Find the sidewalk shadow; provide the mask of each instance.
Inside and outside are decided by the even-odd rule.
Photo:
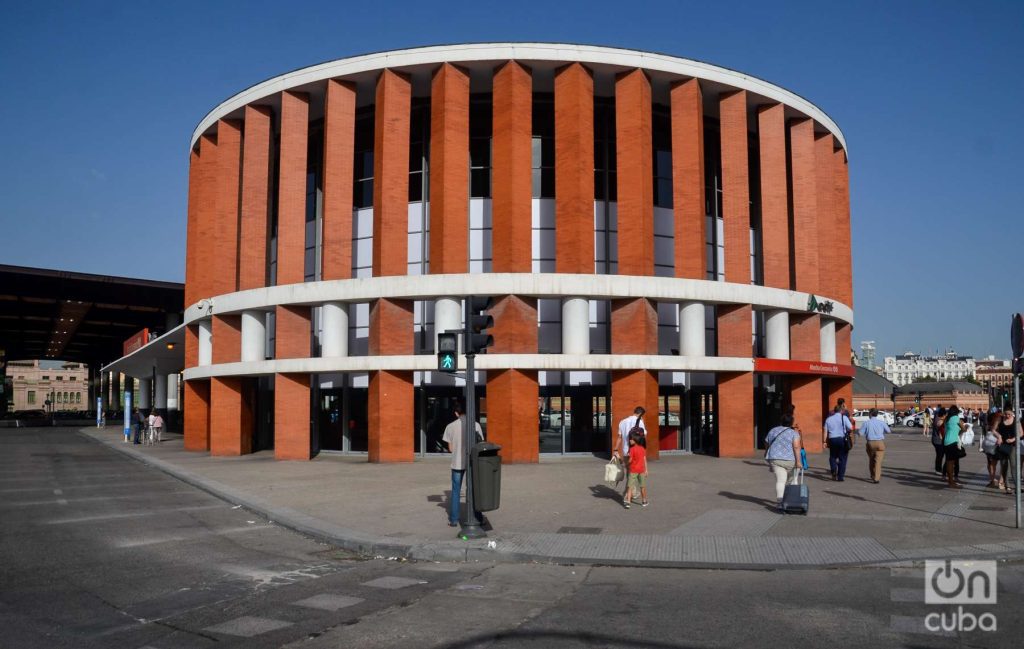
[[[593,497],[598,498],[609,499],[621,504],[623,497],[623,493],[614,488],[610,487],[605,484],[597,484],[589,487]]]
[[[930,515],[934,515],[938,513],[937,511],[907,506],[864,497],[832,490],[824,490],[823,493],[868,503],[872,503],[888,507],[892,507],[921,513]],[[999,527],[1014,527],[1011,525],[1006,525],[960,515],[948,514],[943,514],[951,518],[955,518],[964,521]]]
[[[773,500],[758,497],[745,494],[739,494],[727,491],[719,491],[717,495],[733,500],[746,502],[761,506],[774,513],[778,512],[777,502]]]

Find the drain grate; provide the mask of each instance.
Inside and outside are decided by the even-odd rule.
[[[562,527],[556,532],[559,534],[600,534],[603,528],[591,527]]]

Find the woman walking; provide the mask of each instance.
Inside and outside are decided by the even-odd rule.
[[[945,466],[947,483],[949,487],[959,489],[964,486],[957,480],[959,470],[959,461],[962,448],[960,441],[960,434],[967,426],[960,420],[960,409],[954,404],[947,410],[944,427],[945,433],[943,439],[946,457],[946,462]]]
[[[1007,493],[1014,493],[1011,483],[1014,479],[1018,467],[1012,473],[1008,467],[1016,467],[1016,461],[1014,456],[1015,446],[1022,437],[1021,426],[1015,417],[1013,410],[1005,407],[1000,418],[994,428],[998,441],[995,451],[995,455],[1001,467],[999,487]]]
[[[944,475],[945,462],[946,458],[944,444],[944,425],[946,414],[946,410],[940,406],[936,410],[934,415],[931,419],[931,442],[935,451],[934,471],[938,475]]]
[[[786,484],[795,484],[796,474],[795,470],[802,444],[800,435],[794,427],[794,417],[790,412],[782,416],[781,425],[770,430],[765,440],[767,447],[765,458],[771,467],[774,474],[778,510],[782,511],[782,501]]]
[[[986,458],[989,480],[988,487],[1004,490],[1005,486],[999,473],[1000,465],[1002,468],[1002,475],[1005,477],[1006,463],[995,453],[1001,442],[1001,438],[996,431],[1001,419],[1001,413],[992,413],[987,416],[986,430],[980,447]]]

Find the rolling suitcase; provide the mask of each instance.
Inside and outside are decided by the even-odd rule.
[[[782,503],[782,513],[801,513],[807,515],[809,508],[809,490],[804,480],[803,468],[797,468],[797,484],[793,485],[786,485],[784,492]]]

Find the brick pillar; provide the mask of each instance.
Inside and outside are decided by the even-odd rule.
[[[844,150],[838,149],[833,154],[834,210],[836,239],[835,246],[836,256],[834,260],[838,270],[837,281],[839,291],[835,298],[853,308],[851,231],[849,191],[848,180],[848,164]]]
[[[529,70],[511,60],[495,72],[493,84],[493,132],[492,209],[493,239],[503,243],[493,249],[493,272],[532,272],[531,144],[532,100],[532,80]],[[487,372],[488,439],[502,446],[503,461],[507,463],[533,463],[538,461],[539,441],[534,414],[538,406],[538,376],[535,370],[507,369]],[[536,353],[538,348],[537,299],[509,295],[497,297],[490,314],[495,318],[493,353]]]
[[[252,380],[242,377],[215,377],[211,379],[210,396],[210,425],[209,444],[211,455],[239,455],[251,452],[252,430],[252,413],[248,411],[248,404],[243,397],[245,382]],[[236,362],[240,360],[241,332],[241,315],[226,315],[213,317],[213,364]]]
[[[593,81],[590,71],[577,62],[555,71],[555,158],[556,193],[555,202],[556,242],[556,271],[560,273],[581,273],[590,274],[594,272],[594,180]]]
[[[414,460],[413,375],[411,371],[378,371],[370,373],[369,398],[368,462],[410,462]],[[372,303],[370,315],[369,354],[375,356],[413,353],[412,326],[413,308],[412,301],[379,299]]]
[[[538,462],[539,441],[535,419],[538,405],[538,372],[531,370],[508,369],[487,371],[488,439],[502,446],[502,461],[512,463]],[[536,299],[508,295],[498,298],[490,312],[495,320],[493,353],[536,353],[538,342]]]
[[[720,117],[721,159],[723,183],[723,207],[725,262],[725,281],[746,284],[751,284],[750,239],[748,141],[747,99],[745,90],[724,94],[720,99]]]
[[[719,455],[723,457],[742,457],[752,455],[754,447],[753,372],[725,373],[716,373],[718,389],[717,409],[719,441]],[[752,354],[751,307],[747,305],[718,305],[716,323],[719,356],[749,358]]]
[[[211,281],[213,292],[216,296],[237,291],[238,270],[239,220],[239,199],[242,146],[242,125],[239,120],[218,120],[218,150],[215,187],[215,222],[213,228],[214,239],[213,244],[215,250]]]
[[[196,222],[194,230],[196,236],[194,274],[194,288],[191,295],[195,302],[213,295],[213,275],[216,265],[215,233],[216,211],[216,179],[218,147],[216,135],[205,134],[200,137],[199,145],[200,151],[196,192]]]
[[[275,378],[274,393],[274,444],[275,458],[283,460],[309,460],[312,456],[310,417],[310,376],[306,374],[278,373]],[[310,356],[310,309],[306,307],[295,307],[277,306],[276,311],[275,359],[305,358]]]
[[[281,93],[281,112],[278,196],[278,247],[277,284],[282,285],[304,282],[305,213],[308,130],[308,98],[306,94],[286,91]],[[274,398],[275,458],[309,460],[311,455],[309,375],[278,373],[275,378]],[[310,307],[295,307],[277,306],[275,322],[275,355],[277,359],[310,357]]]
[[[674,84],[670,89],[672,136],[673,196],[675,224],[674,249],[676,277],[695,279],[706,279],[706,226],[703,103],[701,88],[697,78]]]
[[[838,321],[836,323],[836,363],[840,365],[846,365],[848,366],[852,364],[851,325],[842,323]],[[848,401],[852,410],[852,401]]]
[[[434,73],[431,88],[430,181],[430,273],[468,273],[469,247],[469,76],[467,72],[445,62]]]
[[[823,404],[823,411],[827,413],[831,413],[831,411],[840,398],[845,399],[847,409],[851,412],[853,411],[853,379],[849,378],[841,377],[839,378],[831,378],[823,381],[826,390],[827,390]]]
[[[632,414],[636,406],[643,406],[647,413],[644,418],[648,433],[648,458],[658,459],[660,446],[658,415],[659,409],[657,372],[645,370],[621,370],[611,372],[612,386],[612,414],[609,423],[609,433],[614,447],[618,421]],[[612,354],[657,354],[658,348],[657,331],[658,316],[655,304],[647,298],[612,300],[611,327],[612,336],[611,347]]]
[[[792,179],[792,223],[794,246],[793,254],[795,275],[795,290],[803,292],[814,293],[819,292],[818,231],[816,213],[817,205],[814,133],[814,122],[810,118],[790,122],[790,140]]]
[[[634,70],[618,76],[615,83],[617,184],[619,233],[618,244],[619,274],[649,276],[654,275],[654,258],[651,107],[650,84],[642,70]],[[653,370],[612,371],[612,425],[608,426],[613,446],[617,432],[614,423],[630,415],[636,406],[642,405],[649,414],[645,419],[648,431],[648,455],[652,460],[659,457],[658,394],[658,375]],[[611,332],[613,354],[658,354],[658,323],[657,308],[651,300],[639,298],[630,300],[612,301]]]
[[[791,260],[787,176],[785,108],[781,103],[759,107],[758,113],[758,125],[760,149],[761,220],[762,251],[765,286],[786,289],[791,289]]]
[[[804,445],[808,452],[820,452],[822,448],[822,432],[824,408],[823,399],[823,381],[820,377],[802,376],[788,377],[790,403],[795,407],[795,421],[800,427]]]
[[[818,224],[819,248],[819,291],[827,297],[838,299],[842,263],[845,255],[841,251],[841,239],[837,237],[834,203],[835,196],[833,165],[834,138],[831,133],[816,137],[814,142],[815,166],[816,220]]]
[[[532,152],[532,82],[530,71],[515,61],[509,61],[496,72],[493,79],[492,238],[502,245],[493,246],[493,272],[521,272],[528,273],[532,271]]]
[[[790,314],[790,345],[791,353],[790,358],[794,360],[811,361],[821,361],[820,353],[821,347],[820,318],[818,314],[794,314]]]
[[[198,235],[196,230],[198,219],[198,203],[197,194],[200,160],[199,146],[196,146],[190,153],[188,185],[187,213],[186,251],[185,290],[184,301],[186,307],[196,302],[197,272]],[[108,397],[104,394],[104,403]]]
[[[262,287],[266,285],[267,267],[270,177],[271,133],[271,111],[268,107],[247,105],[245,109],[245,120],[243,142],[239,261],[239,290]]]
[[[192,451],[209,451],[210,405],[210,395],[211,389],[209,380],[190,380],[185,383],[184,390],[184,417],[185,421],[184,432],[184,449]]]
[[[373,276],[405,275],[407,271],[408,182],[411,87],[407,76],[385,69],[378,78],[376,92],[374,173]],[[368,461],[373,462],[410,462],[414,456],[413,377],[410,371],[381,371],[370,373],[368,404]],[[405,300],[380,299],[371,303],[369,349],[370,355],[413,354],[413,302]]]
[[[331,79],[327,81],[325,102],[323,170],[323,231],[322,274],[323,280],[347,279],[352,277],[352,243],[354,136],[356,89],[355,84]]]

